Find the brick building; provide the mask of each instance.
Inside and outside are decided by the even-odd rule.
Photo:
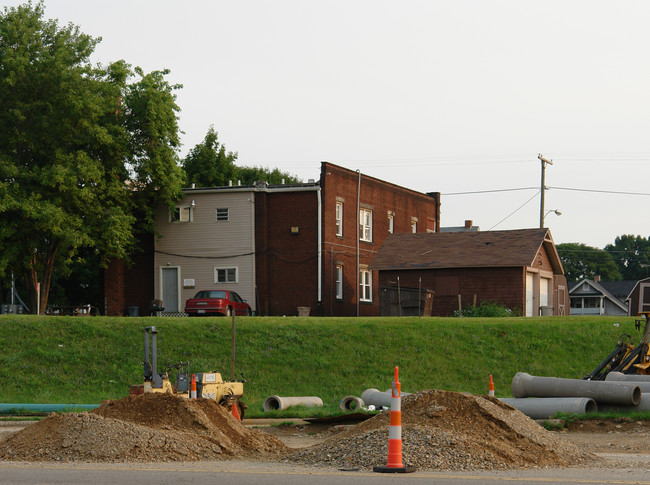
[[[161,299],[166,312],[182,311],[185,300],[201,290],[226,286],[238,292],[261,315],[295,315],[299,306],[309,308],[312,315],[378,315],[378,275],[369,268],[369,264],[389,234],[403,232],[439,232],[440,193],[423,194],[323,161],[319,181],[301,184],[271,185],[261,182],[254,185],[186,189],[174,212],[160,207],[156,219],[157,230],[161,237],[156,239],[153,246],[131,269],[115,262],[105,273],[106,314],[126,314],[128,307],[137,306],[146,314],[152,299]],[[130,282],[139,281],[136,293],[129,290]]]
[[[505,306],[525,316],[550,315],[568,315],[570,310],[567,284],[562,265],[549,230],[545,229],[522,229],[518,230],[477,232],[442,232],[435,234],[397,234],[388,238],[370,267],[377,272],[381,288],[393,288],[398,280],[403,287],[433,290],[432,316],[450,316],[455,310],[486,301]],[[388,309],[387,314],[395,314]]]

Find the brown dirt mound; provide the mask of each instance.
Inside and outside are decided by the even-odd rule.
[[[555,467],[595,463],[597,457],[565,441],[546,430],[516,409],[488,396],[477,396],[438,390],[429,390],[405,397],[402,401],[402,440],[403,464],[421,469],[444,470],[476,470],[539,467]],[[370,469],[374,466],[383,466],[387,465],[389,417],[389,410],[370,419],[329,439],[321,444],[295,453],[286,460],[304,464],[329,464],[337,467]]]
[[[103,402],[100,407],[90,412],[53,415],[14,434],[0,442],[0,459],[11,460],[42,461],[151,462],[214,460],[228,458],[275,458],[290,451],[281,441],[260,431],[245,427],[213,400],[205,399],[190,400],[167,394],[152,393]]]

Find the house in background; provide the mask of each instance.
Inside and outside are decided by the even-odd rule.
[[[627,297],[634,286],[636,281],[601,281],[597,275],[594,279],[584,279],[571,285],[569,292],[571,304],[571,315],[599,315],[622,316],[628,315],[628,308]]]
[[[642,313],[650,313],[650,278],[646,278],[636,282],[628,297],[628,316],[637,316]]]
[[[199,291],[226,287],[235,291],[260,315],[295,315],[299,308],[314,315],[379,315],[379,294],[378,275],[368,267],[388,235],[401,232],[422,233],[439,231],[440,194],[417,192],[323,161],[319,182],[272,185],[260,181],[254,185],[184,189],[182,198],[171,211],[166,207],[159,207],[156,217],[156,227],[159,237],[146,244],[150,249],[144,252],[138,264],[129,268],[115,261],[105,273],[106,313],[110,315],[124,314],[134,306],[148,308],[152,300],[160,299],[167,314],[182,313],[185,301]]]
[[[431,315],[438,316],[448,316],[461,307],[488,301],[510,308],[526,316],[570,314],[566,279],[562,265],[549,230],[545,229],[524,229],[507,231],[469,232],[452,232],[428,234],[394,234],[388,238],[369,267],[379,273],[379,283],[382,288],[394,288],[398,281],[401,286],[411,288],[422,288],[434,292]],[[384,310],[386,315],[395,312]]]

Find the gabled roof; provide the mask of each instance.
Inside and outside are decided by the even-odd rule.
[[[439,269],[481,267],[523,267],[532,266],[537,255],[542,247],[545,248],[555,274],[563,274],[563,269],[549,230],[542,228],[501,231],[442,233],[393,234],[388,237],[370,265],[370,269],[381,270],[410,269]]]
[[[569,291],[569,296],[585,296],[587,295],[577,291],[585,284],[589,285],[593,289],[593,293],[598,294],[610,300],[611,302],[627,312],[628,308],[621,298],[619,298],[612,293],[602,284],[590,279],[583,279],[572,286]]]
[[[637,286],[641,283],[649,282],[650,281],[650,277],[649,277],[637,281],[632,289],[628,295],[628,299],[632,297],[631,296],[636,290]]]

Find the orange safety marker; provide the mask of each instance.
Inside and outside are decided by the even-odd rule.
[[[234,402],[232,406],[231,414],[239,421],[241,421],[240,414],[239,416],[238,406],[237,402]]]
[[[388,462],[386,467],[373,467],[373,472],[386,473],[411,473],[417,470],[413,467],[405,467],[402,462],[401,416],[401,384],[398,378],[398,368],[396,365],[395,370],[395,379],[392,387],[389,434],[388,453]]]
[[[493,378],[492,380],[492,375],[490,375],[489,387],[489,391],[488,395],[493,397],[495,396]]]
[[[192,373],[191,380],[190,398],[195,399],[197,398],[197,394],[196,375]]]

